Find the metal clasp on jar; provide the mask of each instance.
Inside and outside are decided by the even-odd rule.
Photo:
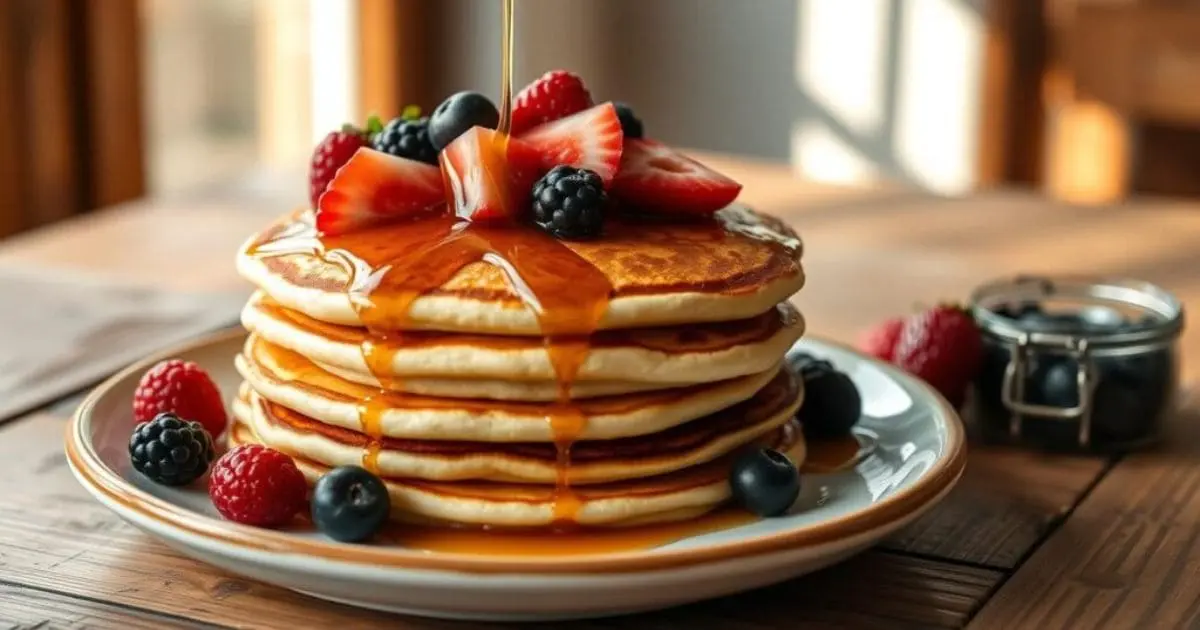
[[[1066,335],[1022,332],[1015,343],[1010,346],[1010,360],[1005,369],[1001,393],[1001,401],[1012,414],[1009,424],[1009,433],[1014,438],[1020,438],[1024,417],[1033,417],[1056,420],[1075,420],[1079,421],[1078,440],[1081,446],[1090,442],[1092,402],[1097,381],[1095,367],[1091,360],[1087,339]],[[1028,379],[1031,352],[1043,350],[1072,357],[1077,363],[1076,381],[1078,393],[1078,404],[1073,407],[1062,407],[1029,403],[1025,399],[1025,385]]]

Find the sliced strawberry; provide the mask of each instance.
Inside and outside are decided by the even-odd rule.
[[[475,126],[453,142],[441,153],[441,163],[448,203],[452,205],[458,216],[477,222],[502,222],[515,220],[527,210],[533,184],[546,172],[541,165],[541,155],[519,139],[503,136],[493,130]]]
[[[612,184],[612,192],[616,198],[639,209],[666,213],[711,214],[726,207],[736,199],[743,187],[737,182],[656,141],[630,139],[626,143],[620,170]]]
[[[559,165],[565,165],[592,170],[600,176],[606,187],[612,182],[621,163],[624,144],[624,138],[621,124],[616,108],[609,102],[562,119],[539,126],[519,137],[542,155],[543,165],[547,170]]]
[[[427,213],[443,204],[445,200],[440,172],[437,167],[419,162],[386,154],[369,148],[362,148],[340,169],[319,201],[316,219],[318,228],[323,235],[336,235],[391,220]]]

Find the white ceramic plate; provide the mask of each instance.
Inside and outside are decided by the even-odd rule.
[[[127,455],[133,389],[144,370],[162,358],[179,357],[204,365],[227,394],[235,392],[239,380],[231,359],[242,348],[243,334],[226,334],[200,339],[134,365],[100,385],[80,406],[66,436],[66,452],[74,474],[90,493],[124,519],[181,552],[242,575],[342,603],[417,615],[494,620],[540,620],[593,617],[662,608],[760,587],[823,568],[864,549],[916,518],[943,497],[959,478],[965,463],[964,437],[959,419],[937,394],[912,377],[842,347],[810,339],[797,344],[799,349],[828,358],[853,377],[864,397],[864,413],[858,429],[875,447],[853,470],[804,477],[802,495],[791,514],[681,540],[652,549],[577,556],[523,557],[422,552],[391,546],[339,544],[314,533],[283,532],[246,527],[220,519],[202,488],[172,489],[150,483],[132,470]]]

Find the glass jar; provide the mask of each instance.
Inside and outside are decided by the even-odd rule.
[[[971,297],[971,308],[984,338],[984,361],[977,380],[971,413],[985,441],[1019,443],[1057,451],[1120,452],[1142,447],[1157,441],[1165,418],[1172,410],[1178,382],[1178,338],[1184,326],[1184,309],[1176,297],[1156,286],[1141,281],[1087,278],[1022,276],[988,283],[978,288]]]

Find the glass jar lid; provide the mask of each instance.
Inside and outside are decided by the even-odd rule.
[[[1138,280],[1092,278],[1077,276],[1049,277],[1023,275],[1012,278],[992,281],[976,289],[971,297],[971,310],[982,331],[1007,342],[1073,350],[1084,343],[1094,354],[1140,346],[1172,343],[1180,334],[1184,325],[1184,308],[1177,298],[1158,286]],[[1054,318],[1057,313],[1069,314],[1075,325],[1056,327]],[[1048,316],[1033,319],[1020,316],[1028,308]]]

